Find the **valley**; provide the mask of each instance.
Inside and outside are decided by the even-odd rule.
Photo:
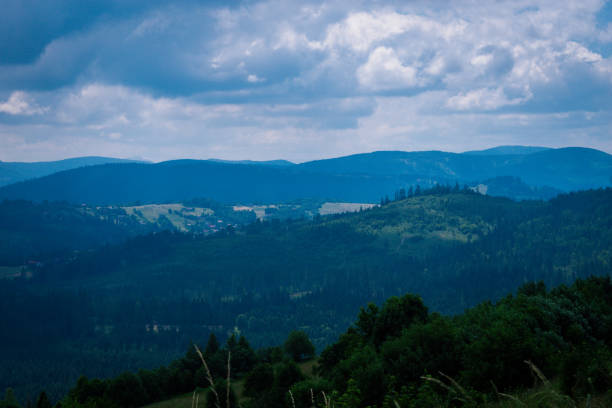
[[[20,368],[18,377],[31,387],[46,375],[39,363],[32,362],[34,377],[24,371],[30,365],[14,361],[15,351],[43,336],[47,344],[31,355],[58,373],[54,358],[80,359],[85,365],[72,368],[89,376],[107,376],[134,367],[152,367],[178,355],[193,339],[204,339],[212,332],[223,338],[235,332],[246,336],[255,348],[279,344],[296,327],[306,331],[319,351],[335,340],[350,324],[359,308],[368,302],[380,303],[393,294],[419,293],[430,310],[452,315],[487,299],[499,299],[525,282],[542,280],[552,287],[594,274],[607,275],[612,237],[608,228],[612,190],[600,190],[563,195],[548,202],[517,202],[448,187],[423,191],[400,200],[358,212],[299,219],[268,219],[206,235],[175,230],[154,232],[84,251],[42,265],[30,279],[13,279],[0,285],[3,310],[19,311],[1,318],[0,323],[9,335],[3,338],[3,363]],[[95,361],[118,352],[126,356],[103,368]],[[55,314],[64,316],[64,326],[48,326]],[[182,210],[176,206],[154,206],[155,211]],[[58,383],[58,388],[44,386],[49,392],[62,393],[66,390]],[[573,240],[574,236],[589,236],[590,240]],[[189,215],[198,207],[185,206]],[[160,330],[145,330],[156,325]],[[26,390],[14,383],[16,390]]]
[[[197,197],[204,191],[227,198],[251,194],[237,186],[230,190],[199,190],[176,201],[155,199],[140,188],[119,199],[115,187],[97,183],[96,195],[118,201],[98,200],[82,189],[91,199],[83,201],[28,201],[21,195],[0,204],[0,308],[13,312],[0,315],[0,330],[7,334],[1,339],[0,362],[12,370],[0,372],[0,382],[24,397],[45,389],[54,400],[63,397],[80,375],[107,379],[127,370],[152,369],[174,361],[195,341],[201,343],[213,333],[221,339],[245,336],[254,349],[263,350],[281,344],[292,330],[304,330],[319,353],[335,343],[352,325],[359,310],[370,302],[380,306],[391,297],[417,293],[430,312],[455,317],[485,301],[497,301],[526,283],[539,281],[552,288],[592,276],[608,276],[610,264],[612,189],[604,188],[566,193],[552,187],[527,185],[519,176],[502,176],[462,185],[458,182],[402,185],[396,189],[382,190],[397,183],[377,184],[396,163],[393,154],[389,163],[374,166],[369,155],[347,159],[350,167],[328,173],[335,161],[305,166],[318,167],[285,176],[349,180],[348,195],[317,194],[305,199],[266,190],[285,201],[224,201]],[[57,176],[77,187],[84,171],[105,178],[108,170],[127,180],[134,168],[144,171],[139,177],[147,177],[151,164],[123,163],[74,169],[32,181],[46,184],[37,191],[54,191]],[[173,177],[180,177],[182,167],[227,173],[275,176],[301,165],[190,162],[171,165]],[[340,201],[341,197],[375,197],[367,185],[377,186],[376,198],[369,201]],[[162,187],[156,194],[167,198],[176,193]],[[370,172],[361,175],[360,160],[367,160]],[[465,157],[484,157],[480,154],[466,153]]]

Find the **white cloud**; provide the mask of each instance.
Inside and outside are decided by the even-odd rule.
[[[368,51],[372,45],[410,31],[415,31],[428,33],[434,36],[450,39],[462,32],[466,25],[462,20],[446,25],[431,19],[412,14],[402,14],[395,12],[382,11],[380,12],[358,12],[352,13],[343,21],[330,25],[327,30],[327,34],[324,43],[328,48],[343,47],[348,47],[355,51],[362,52]]]
[[[407,88],[412,87],[417,85],[417,72],[415,68],[403,65],[393,49],[385,47],[378,47],[370,54],[366,63],[357,69],[357,75],[358,80],[361,86],[368,89],[377,91]]]
[[[598,62],[602,60],[602,55],[592,52],[585,47],[578,43],[573,41],[569,41],[566,45],[566,47],[563,54],[573,58],[579,61],[589,63]]]
[[[530,95],[522,97],[508,98],[503,89],[499,88],[490,89],[488,88],[483,88],[456,95],[451,97],[447,100],[446,105],[448,108],[461,111],[474,110],[494,110],[501,107],[519,104],[529,99]]]
[[[247,81],[250,83],[254,83],[263,82],[264,80],[263,78],[259,78],[257,75],[253,74],[249,74],[247,77]]]
[[[12,115],[25,115],[29,116],[34,115],[39,115],[45,113],[48,109],[38,106],[25,92],[19,91],[14,91],[5,103],[0,103],[0,111]]]

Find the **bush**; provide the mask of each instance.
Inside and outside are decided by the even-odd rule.
[[[315,354],[315,348],[308,336],[304,331],[292,331],[285,342],[284,347],[285,350],[294,361],[301,361],[313,358]]]

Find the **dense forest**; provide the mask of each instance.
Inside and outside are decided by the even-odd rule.
[[[78,205],[65,202],[47,202],[37,203],[21,200],[8,200],[0,201],[0,266],[38,266],[42,264],[72,257],[74,253],[95,249],[105,245],[122,243],[128,239],[156,232],[182,230],[200,234],[212,233],[229,225],[244,225],[257,219],[253,211],[234,211],[232,205],[222,204],[209,199],[192,199],[184,203],[146,206],[135,205],[126,207],[114,206],[91,206],[83,204]],[[175,218],[179,218],[181,225],[172,222]],[[141,213],[148,210],[152,213],[145,216]]]
[[[361,309],[356,320],[338,340],[324,349],[310,373],[304,372],[297,363],[314,358],[314,347],[304,331],[292,331],[283,345],[254,351],[244,336],[231,335],[224,346],[211,334],[203,353],[194,343],[183,357],[157,369],[126,372],[112,379],[90,379],[82,375],[57,406],[66,407],[115,407],[135,408],[193,391],[193,401],[208,407],[242,406],[247,408],[324,407],[356,408],[361,407],[403,408],[414,407],[568,407],[586,404],[590,407],[604,407],[612,405],[612,283],[609,277],[580,279],[570,286],[563,285],[548,291],[542,282],[522,284],[515,295],[509,295],[494,303],[484,302],[455,316],[445,316],[430,312],[420,297],[412,294],[391,297],[379,306],[371,303]],[[52,406],[46,394],[41,391],[35,406],[47,408]],[[10,389],[2,407],[18,407]],[[231,385],[239,382],[239,392]]]
[[[73,251],[90,249],[110,243],[119,243],[130,237],[149,233],[159,229],[152,225],[143,225],[127,215],[121,209],[113,208],[99,209],[58,202],[34,203],[22,200],[0,202],[0,266],[14,266],[27,265],[29,261],[41,262],[60,257],[65,257]]]
[[[175,232],[158,232],[49,261],[33,271],[32,276],[0,281],[0,309],[13,311],[0,316],[2,366],[11,368],[1,372],[0,386],[13,387],[18,398],[29,397],[44,388],[52,399],[61,397],[78,376],[109,377],[127,369],[154,368],[179,356],[192,341],[215,333],[223,341],[233,334],[245,336],[255,348],[280,344],[293,329],[305,330],[319,352],[338,338],[352,322],[356,309],[370,301],[380,305],[389,297],[418,292],[429,309],[451,316],[488,299],[497,300],[526,282],[542,280],[547,285],[571,284],[576,278],[610,274],[612,235],[612,189],[566,194],[549,201],[516,201],[479,195],[463,188],[441,188],[397,192],[398,201],[384,200],[385,205],[357,213],[281,221],[255,222],[241,228],[230,228],[209,236]]]

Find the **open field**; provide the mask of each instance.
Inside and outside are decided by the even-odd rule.
[[[365,203],[349,203],[329,202],[325,202],[319,209],[319,215],[325,215],[341,213],[350,212],[355,212],[371,208],[377,206],[377,204]]]
[[[261,220],[265,218],[266,214],[266,209],[270,208],[275,209],[278,207],[275,205],[254,205],[250,206],[244,205],[236,205],[238,206],[233,206],[233,210],[236,211],[253,211],[256,215],[259,220]]]
[[[174,227],[181,231],[188,231],[191,222],[190,218],[199,218],[205,215],[213,215],[213,211],[209,208],[187,207],[181,204],[151,204],[146,205],[126,207],[122,207],[126,212],[130,216],[134,215],[142,219],[142,222],[157,223],[160,216],[166,217]]]

